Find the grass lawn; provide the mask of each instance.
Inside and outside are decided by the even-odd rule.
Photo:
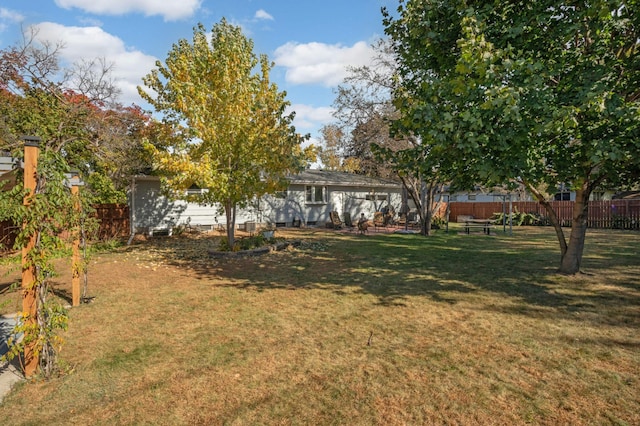
[[[640,425],[640,234],[636,232],[588,231],[582,274],[571,277],[555,275],[560,253],[552,228],[514,228],[514,235],[468,235],[439,231],[429,239],[414,235],[337,233],[323,230],[278,230],[278,234],[305,241],[296,249],[250,258],[211,260],[205,256],[211,237],[162,237],[93,257],[90,267],[89,291],[95,302],[70,310],[70,324],[60,356],[69,371],[53,380],[19,384],[0,406],[1,425],[164,424],[168,425],[343,424],[353,425],[456,424]],[[0,277],[0,301],[8,301],[1,311],[14,313],[20,306],[19,293],[7,289],[16,274]],[[55,279],[58,295],[70,293],[69,262],[60,264],[61,276]]]

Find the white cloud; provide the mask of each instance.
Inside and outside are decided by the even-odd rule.
[[[256,12],[254,18],[260,20],[274,20],[273,16],[266,12],[265,10],[261,9],[257,11]]]
[[[0,33],[7,31],[11,26],[13,24],[21,22],[24,20],[24,16],[16,12],[6,8],[0,7]]]
[[[77,8],[86,12],[95,14],[114,15],[121,15],[129,13],[138,12],[148,16],[159,15],[168,21],[186,18],[191,16],[200,8],[202,0],[54,0],[57,5],[65,9]]]
[[[332,45],[316,42],[301,44],[290,42],[277,48],[275,52],[275,64],[287,68],[285,76],[287,82],[294,84],[320,84],[330,87],[340,84],[347,75],[347,66],[369,65],[374,54],[373,50],[367,43],[360,41],[349,47],[338,44]]]
[[[152,70],[155,65],[156,58],[136,50],[128,49],[121,39],[110,34],[97,27],[78,27],[72,26],[68,27],[49,22],[44,22],[34,26],[37,32],[37,39],[41,41],[47,41],[51,43],[63,43],[64,47],[60,53],[61,59],[69,63],[100,58],[104,58],[108,64],[114,64],[112,75],[122,92],[120,100],[123,104],[141,103],[136,87],[142,84],[141,78]]]
[[[79,23],[85,26],[92,26],[101,27],[103,26],[103,22],[97,19],[90,17],[81,17],[77,19]]]
[[[327,124],[335,120],[333,116],[333,108],[329,107],[315,107],[303,104],[292,104],[287,110],[287,114],[292,111],[295,111],[296,115],[293,123],[297,130],[300,130],[305,132],[315,130],[325,124]]]
[[[20,22],[24,20],[24,16],[19,13],[12,10],[0,7],[0,21]]]

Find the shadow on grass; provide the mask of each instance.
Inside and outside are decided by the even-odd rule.
[[[12,282],[0,283],[0,295],[15,291],[19,288],[19,283],[16,281],[10,281]]]
[[[635,265],[640,264],[639,236],[634,233],[597,234],[588,236],[583,265],[593,273],[571,277],[555,274],[559,261],[559,249],[552,229],[535,229],[531,232],[522,231],[510,236],[500,234],[492,236],[440,232],[429,238],[413,235],[385,234],[364,236],[326,232],[317,233],[297,250],[257,257],[186,264],[183,259],[166,259],[169,263],[190,269],[204,280],[214,275],[221,277],[232,287],[261,292],[275,289],[296,290],[325,290],[340,294],[373,295],[381,306],[404,306],[412,297],[427,297],[438,303],[456,304],[465,301],[486,301],[487,309],[522,315],[571,315],[577,311],[596,313],[600,310],[621,311],[606,320],[614,322],[629,314],[626,308],[638,308],[640,283]]]

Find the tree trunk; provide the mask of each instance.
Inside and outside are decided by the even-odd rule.
[[[408,183],[406,179],[401,178],[404,186],[408,194],[414,202],[418,210],[418,214],[421,228],[421,234],[425,236],[431,235],[432,223],[434,215],[439,209],[442,202],[441,198],[436,202],[434,202],[436,192],[440,191],[442,187],[442,184],[431,182],[428,184],[421,180],[418,181],[419,188]]]
[[[226,228],[228,245],[230,250],[234,250],[233,249],[235,242],[235,231],[236,209],[236,205],[231,200],[227,200],[225,204]]]
[[[568,248],[562,225],[559,221],[557,214],[550,203],[546,200],[545,196],[532,185],[524,181],[522,182],[544,208],[547,212],[549,220],[555,231],[560,246],[561,256],[560,255],[561,264],[567,252]]]
[[[561,251],[559,273],[571,275],[579,273],[583,253],[587,227],[588,209],[588,201],[591,191],[588,190],[586,184],[584,187],[577,190],[573,211],[572,221],[572,225],[570,233],[569,242],[567,243],[563,230],[556,213],[549,202],[545,200],[543,196],[535,191],[531,191],[548,213],[551,224],[554,228],[559,242]]]
[[[426,184],[421,180],[420,195],[420,202],[419,211],[421,226],[421,234],[425,236],[430,236],[431,224],[430,206],[431,200],[430,192],[428,189]]]
[[[590,193],[587,189],[581,188],[576,193],[576,198],[573,209],[572,226],[569,242],[567,249],[561,258],[561,263],[559,272],[565,274],[574,274],[579,273],[583,254],[587,227],[588,211],[588,202]]]
[[[557,214],[550,203],[546,200],[542,198],[539,198],[538,201],[545,209],[547,211],[550,223],[554,227],[556,234],[560,247],[561,255],[561,259],[563,258],[567,250],[567,244],[562,225],[559,221]]]

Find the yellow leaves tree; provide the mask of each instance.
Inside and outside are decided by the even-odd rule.
[[[300,170],[305,165],[305,156],[300,144],[309,137],[297,134],[292,124],[294,113],[284,114],[289,104],[283,93],[269,79],[269,73],[273,65],[265,55],[256,56],[253,51],[253,42],[242,34],[240,27],[231,25],[224,19],[208,33],[201,23],[194,29],[192,42],[182,39],[172,46],[164,63],[158,61],[154,70],[142,80],[149,90],[139,87],[139,94],[163,115],[163,121],[173,127],[182,137],[164,149],[150,148],[153,154],[155,167],[167,187],[177,194],[194,185],[207,190],[196,200],[203,203],[216,203],[223,208],[226,216],[228,244],[233,247],[236,210],[255,198],[286,187],[285,177]]]

